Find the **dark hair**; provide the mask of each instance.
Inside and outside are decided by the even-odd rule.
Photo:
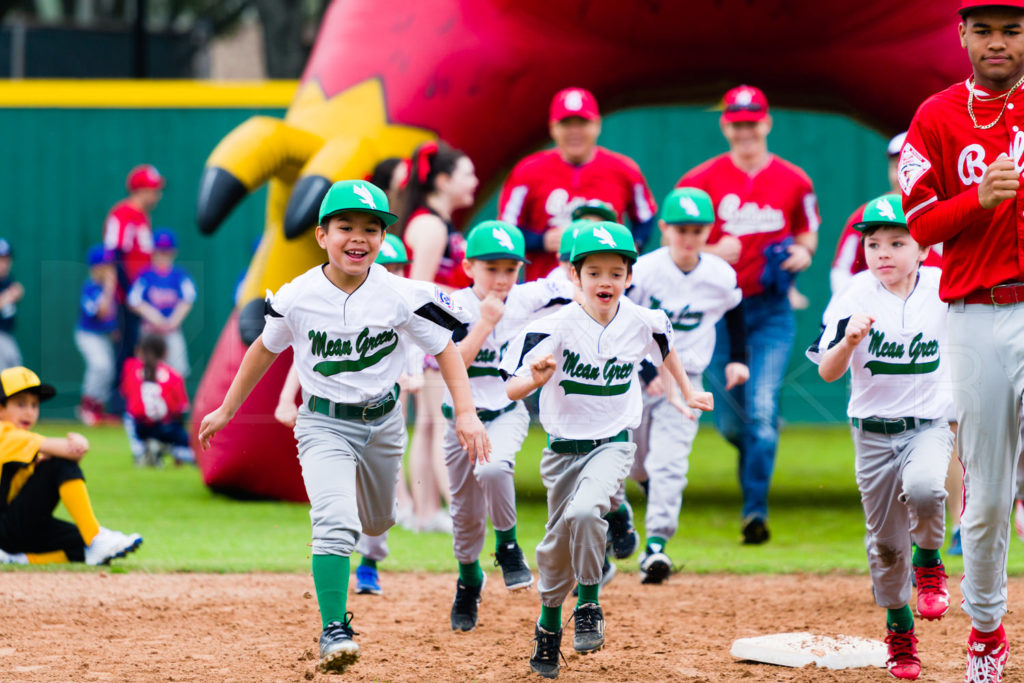
[[[143,362],[143,377],[145,381],[154,381],[156,376],[156,365],[165,358],[167,350],[166,342],[162,336],[154,334],[147,334],[140,339],[137,346],[137,353]]]
[[[394,176],[394,171],[404,160],[397,157],[389,157],[379,162],[375,167],[368,180],[386,193],[390,192],[391,183]]]
[[[416,148],[411,158],[408,181],[405,190],[405,196],[402,201],[403,207],[399,221],[391,232],[401,237],[412,214],[425,205],[426,196],[436,190],[436,179],[439,174],[451,175],[460,159],[467,156],[463,151],[455,149],[445,142],[438,140],[425,143]]]
[[[571,267],[576,273],[577,277],[580,277],[582,268],[587,257],[594,254],[585,254],[585,255],[571,262]],[[623,254],[618,254],[623,260],[627,269],[627,275],[631,275],[632,273],[634,261]],[[595,252],[598,253],[608,253],[606,252]]]
[[[861,240],[862,242],[868,237],[883,229],[901,229],[906,230],[909,234],[909,229],[906,224],[890,223],[879,223],[866,226],[861,230]]]

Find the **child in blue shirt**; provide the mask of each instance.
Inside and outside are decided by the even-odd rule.
[[[88,251],[89,276],[82,288],[78,321],[75,331],[75,342],[85,362],[79,417],[85,425],[92,426],[105,419],[104,407],[110,396],[116,372],[116,358],[112,334],[117,329],[118,307],[116,299],[117,280],[115,263],[116,253],[97,244]]]

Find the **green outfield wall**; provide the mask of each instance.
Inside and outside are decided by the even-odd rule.
[[[6,220],[0,230],[15,245],[15,275],[28,290],[19,308],[16,334],[27,363],[58,388],[60,396],[47,406],[47,416],[68,417],[77,402],[83,364],[73,342],[79,291],[86,274],[84,255],[89,246],[101,240],[104,214],[123,195],[124,178],[131,165],[153,162],[169,180],[164,197],[154,214],[154,225],[172,228],[179,234],[179,262],[195,277],[200,299],[184,326],[193,369],[188,385],[194,391],[213,345],[233,304],[234,289],[263,225],[265,193],[259,192],[246,199],[212,238],[199,235],[194,222],[198,177],[208,154],[224,135],[252,114],[282,115],[294,84],[220,88],[206,84],[56,84],[50,87],[33,81],[28,91],[0,85],[0,203]],[[885,137],[847,118],[818,112],[776,111],[770,149],[804,168],[815,182],[823,220],[819,254],[810,270],[799,277],[799,288],[811,298],[811,309],[798,313],[798,337],[783,392],[782,415],[789,422],[824,422],[844,419],[846,383],[824,384],[803,356],[803,349],[816,337],[820,315],[829,297],[828,272],[837,237],[849,213],[865,200],[886,190]],[[662,198],[684,171],[724,149],[715,114],[699,107],[657,107],[608,115],[600,142],[639,161],[657,198]],[[482,198],[481,217],[494,216],[495,198]]]

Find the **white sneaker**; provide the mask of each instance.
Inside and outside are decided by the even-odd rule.
[[[26,553],[9,553],[1,549],[0,550],[0,564],[28,564],[28,559]]]
[[[85,548],[85,563],[94,566],[107,564],[113,559],[123,557],[129,553],[134,551],[141,545],[143,538],[138,534],[127,535],[121,532],[100,527],[99,531],[90,545]]]

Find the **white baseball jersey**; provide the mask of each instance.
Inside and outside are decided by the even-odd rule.
[[[559,265],[550,271],[543,279],[546,280],[560,282],[567,282],[572,283],[566,270]]]
[[[945,418],[953,413],[953,394],[948,361],[941,359],[946,347],[946,321],[947,305],[939,299],[938,288],[941,270],[933,267],[920,267],[918,283],[905,301],[888,291],[869,270],[856,274],[839,296],[828,305],[824,320],[824,329],[817,342],[807,350],[806,355],[813,362],[820,363],[822,354],[843,339],[850,316],[855,313],[864,313],[876,318],[869,333],[855,349],[851,358],[851,394],[847,415],[859,418],[875,417],[886,418],[913,417],[928,419]]]
[[[481,347],[473,363],[467,369],[475,407],[484,410],[498,410],[510,404],[499,368],[503,356],[511,340],[532,320],[552,314],[573,300],[574,288],[568,281],[562,282],[539,280],[513,286],[506,297],[504,313]],[[463,309],[473,325],[480,319],[480,300],[470,287],[452,292],[451,298],[456,305]],[[444,401],[445,405],[452,405],[451,395],[446,386]]]
[[[589,316],[578,303],[568,304],[559,311],[529,324],[509,347],[501,364],[501,370],[508,376],[530,376],[530,362],[551,353],[556,361],[555,373],[541,389],[539,412],[541,423],[551,437],[567,439],[598,439],[610,437],[639,425],[642,413],[641,388],[637,376],[641,361],[647,356],[658,366],[672,348],[673,329],[663,311],[643,309],[622,296],[616,314],[607,326],[602,326]]]
[[[432,355],[441,352],[450,340],[452,331],[466,321],[464,312],[433,284],[409,280],[391,274],[379,264],[373,264],[364,283],[349,295],[329,281],[319,264],[283,286],[273,295],[268,294],[266,323],[262,336],[263,343],[271,352],[279,353],[290,345],[302,388],[308,393],[339,403],[363,403],[389,392],[407,366],[407,340],[411,340]]]
[[[730,310],[739,304],[742,298],[742,291],[738,288],[735,270],[724,260],[711,254],[703,253],[696,267],[688,273],[681,270],[672,260],[667,246],[641,257],[634,266],[632,284],[626,295],[641,307],[663,310],[671,322],[674,332],[674,346],[687,373],[696,374],[703,372],[710,362],[715,344],[715,324]]]

